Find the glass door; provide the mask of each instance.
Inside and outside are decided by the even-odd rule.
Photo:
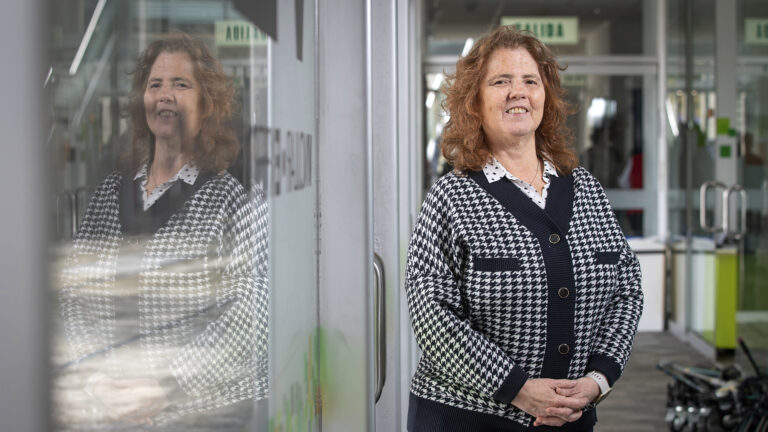
[[[669,215],[673,260],[670,329],[681,334],[711,356],[736,348],[738,338],[744,339],[756,355],[759,366],[765,369],[768,343],[768,296],[764,282],[768,272],[768,241],[765,234],[768,221],[768,167],[766,163],[768,143],[768,127],[765,102],[768,91],[767,67],[768,38],[761,37],[768,20],[757,18],[766,15],[766,5],[748,0],[738,1],[728,9],[714,2],[704,5],[688,0],[669,0],[668,5],[668,92],[666,104],[669,140]],[[750,370],[745,357],[737,350],[736,359]],[[722,67],[722,63],[737,66]]]
[[[768,213],[768,102],[768,34],[764,33],[768,26],[768,6],[764,2],[740,1],[738,5],[737,32],[739,59],[737,66],[739,128],[740,134],[740,161],[741,181],[747,198],[745,203],[746,229],[740,245],[741,259],[739,269],[740,285],[738,308],[736,316],[736,331],[751,350],[759,367],[764,371],[768,368]],[[743,354],[738,352],[736,359],[749,373],[754,371]]]
[[[683,338],[693,334],[692,340],[703,342],[698,345],[711,351],[715,344],[716,314],[716,260],[729,249],[718,246],[718,233],[721,221],[717,199],[723,192],[722,186],[716,185],[715,154],[717,133],[714,113],[716,104],[714,54],[715,43],[714,26],[714,1],[708,1],[701,7],[694,8],[690,0],[670,0],[667,4],[668,23],[667,28],[667,95],[665,103],[667,124],[669,173],[668,205],[672,276],[670,294],[668,299],[669,329]]]
[[[768,368],[768,283],[768,205],[768,162],[766,158],[766,147],[768,147],[768,128],[765,99],[768,95],[768,77],[745,74],[742,96],[745,110],[744,117],[754,123],[745,125],[742,148],[746,152],[741,160],[742,182],[747,197],[746,214],[746,231],[740,245],[741,258],[740,267],[740,275],[741,289],[739,295],[738,311],[736,316],[737,334],[743,339],[753,352],[761,368]]]

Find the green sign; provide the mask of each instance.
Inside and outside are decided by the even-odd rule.
[[[578,17],[541,16],[543,17],[502,17],[501,21],[501,25],[508,26],[512,26],[520,30],[524,30],[532,32],[538,39],[547,44],[577,44],[579,40],[578,27]]]
[[[253,24],[248,21],[234,20],[217,20],[215,23],[215,42],[218,47],[248,47],[252,43],[256,45],[265,45],[269,37],[266,34],[256,28]]]
[[[756,19],[758,18],[752,18],[748,19],[745,19],[745,44],[764,45],[768,45],[768,19],[764,18]]]
[[[561,84],[563,87],[580,88],[586,86],[586,75],[565,74],[561,74]]]

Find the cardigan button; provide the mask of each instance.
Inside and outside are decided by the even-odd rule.
[[[558,346],[558,350],[560,354],[564,355],[568,354],[568,353],[570,349],[568,344],[561,344]]]
[[[556,244],[560,242],[560,236],[557,234],[551,234],[549,237],[549,242],[552,244]]]
[[[564,287],[562,287],[558,290],[558,294],[560,298],[564,299],[568,297],[570,293],[568,288]]]

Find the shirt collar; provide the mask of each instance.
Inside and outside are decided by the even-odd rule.
[[[166,182],[167,183],[173,182],[181,178],[181,180],[190,185],[194,184],[199,174],[199,168],[194,163],[190,162],[182,167],[177,174]],[[148,166],[145,162],[134,177],[134,180],[142,179],[142,183],[146,183],[147,177]]]
[[[484,165],[483,171],[489,183],[495,182],[505,177],[513,181],[522,181],[518,178],[509,173],[493,156],[491,160]],[[554,177],[558,177],[556,170],[552,164],[546,159],[544,161],[544,175],[548,177],[552,176]]]

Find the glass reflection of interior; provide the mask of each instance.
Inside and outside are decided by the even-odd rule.
[[[52,284],[51,324],[52,406],[54,424],[58,430],[76,430],[139,423],[145,427],[160,424],[210,425],[210,430],[223,430],[231,416],[245,415],[219,397],[224,393],[241,392],[240,401],[249,399],[246,420],[256,424],[263,407],[254,402],[266,395],[267,296],[266,257],[254,243],[236,243],[232,253],[215,262],[205,259],[216,244],[209,238],[184,235],[172,241],[196,247],[181,247],[182,255],[171,254],[150,263],[147,250],[163,246],[152,234],[106,236],[83,233],[86,210],[91,205],[91,221],[98,212],[96,190],[121,164],[135,132],[128,113],[133,69],[139,52],[167,32],[178,30],[194,36],[210,48],[234,86],[235,112],[229,123],[242,149],[227,169],[234,182],[245,187],[246,201],[230,207],[234,211],[245,207],[257,210],[244,223],[266,245],[266,206],[261,186],[265,184],[267,149],[251,144],[251,123],[267,124],[267,37],[246,22],[229,1],[205,1],[179,7],[178,2],[156,1],[127,2],[102,0],[74,2],[51,2],[51,67],[45,85],[50,105],[51,126],[47,141],[54,194],[51,221],[55,227],[52,253],[53,275],[66,275]],[[157,416],[141,418],[115,414],[96,394],[104,394],[107,383],[116,384],[108,390],[113,402],[131,394],[171,404]],[[232,378],[245,372],[215,361],[216,343],[240,346],[229,337],[243,337],[242,342],[262,350],[246,381]],[[233,289],[207,294],[191,289],[212,278]],[[221,33],[226,26],[254,33],[254,37],[239,44]],[[224,284],[237,262],[247,260],[243,283]],[[198,360],[172,366],[159,361],[184,350]],[[259,325],[246,324],[244,335],[225,331],[233,318],[259,321]],[[172,341],[193,340],[194,335],[215,335],[208,343],[179,346]],[[199,377],[206,369],[222,379],[207,377],[207,384],[184,382],[182,377]],[[151,307],[163,309],[166,315],[149,318],[136,313]],[[151,296],[136,287],[160,286],[168,291]],[[226,386],[238,381],[258,388],[234,390]],[[148,345],[155,346],[154,357],[145,354]],[[161,276],[169,279],[148,283],[146,279]],[[146,377],[148,369],[166,371]],[[232,312],[234,307],[246,307],[239,315]],[[222,227],[235,222],[221,219]],[[161,394],[149,378],[160,384]]]

